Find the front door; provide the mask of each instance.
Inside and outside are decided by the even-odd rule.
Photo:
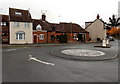
[[[79,35],[78,33],[78,41],[85,41],[85,34],[80,33]]]
[[[37,35],[34,35],[34,43],[37,43]]]

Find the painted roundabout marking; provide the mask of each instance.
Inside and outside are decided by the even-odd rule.
[[[95,50],[81,49],[67,49],[60,52],[68,55],[79,56],[88,56],[93,57],[105,55],[105,53],[101,51]]]

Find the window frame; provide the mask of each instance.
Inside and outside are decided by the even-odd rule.
[[[14,27],[15,27],[19,28],[19,22],[14,22]]]
[[[24,27],[27,28],[31,27],[30,26],[30,25],[27,21],[25,24],[24,22]]]
[[[44,40],[44,34],[40,34],[39,36],[39,40]]]
[[[21,31],[17,32],[16,33],[16,40],[25,40],[25,32]]]

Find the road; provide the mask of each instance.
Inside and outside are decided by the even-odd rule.
[[[50,55],[49,52],[52,50],[68,48],[76,47],[86,49],[96,49],[96,48],[92,46],[96,45],[98,45],[94,43],[90,44],[81,43],[83,44],[72,45],[62,46],[55,46],[37,47],[23,48],[7,49],[3,49],[3,53],[2,57],[3,65],[2,70],[3,70],[2,74],[3,78],[3,82],[117,82],[118,80],[118,58],[110,60],[100,61],[79,61],[67,59],[65,59]],[[107,51],[116,52],[117,54],[118,48],[118,43],[116,42],[112,42],[112,48],[102,48],[102,50]],[[40,60],[40,62],[33,60],[28,60],[30,59],[30,55],[35,58],[39,60]],[[45,62],[50,63],[55,64],[53,65],[52,65],[44,63]],[[42,60],[43,62],[43,63],[41,62]]]

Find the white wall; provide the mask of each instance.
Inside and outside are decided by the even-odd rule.
[[[97,41],[97,38],[100,38],[102,40],[104,38],[105,34],[104,23],[98,19],[93,23],[86,29],[89,33],[89,37],[90,37],[92,41]]]
[[[18,28],[14,27],[14,22],[10,22],[10,29],[9,27],[10,33],[10,44],[26,44],[27,43],[32,44],[33,42],[33,35],[32,37],[33,33],[32,31],[33,31],[32,27],[33,29],[33,23],[29,23],[29,27],[27,28],[24,27],[24,23],[26,22],[19,22],[19,27]],[[23,40],[17,40],[16,37],[16,32],[18,32],[19,31],[24,31],[25,33],[25,39]]]

